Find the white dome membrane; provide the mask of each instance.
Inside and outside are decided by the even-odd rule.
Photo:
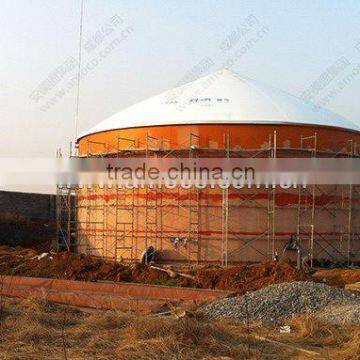
[[[226,69],[222,69],[192,82],[157,95],[131,106],[111,116],[83,134],[79,138],[92,134],[111,130],[166,125],[217,124],[285,124],[328,126],[356,131],[360,131],[360,127],[337,114],[275,88],[261,84],[256,81],[242,77]]]

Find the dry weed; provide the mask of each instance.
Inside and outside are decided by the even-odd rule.
[[[318,321],[311,317],[300,317],[289,322],[292,329],[291,334],[280,334],[278,328],[261,326],[256,324],[245,325],[227,321],[213,322],[191,318],[178,319],[139,315],[116,311],[100,311],[84,312],[76,309],[49,303],[45,298],[40,301],[28,300],[17,300],[5,298],[0,347],[0,359],[125,359],[154,360],[171,359],[182,360],[199,359],[203,360],[238,359],[307,359],[312,358],[301,353],[301,349],[319,352],[324,359],[359,359],[360,327],[338,328]]]
[[[289,321],[289,325],[295,330],[288,338],[298,344],[304,344],[320,349],[324,349],[324,356],[326,356],[330,359],[334,358],[339,359],[360,359],[360,328],[357,326],[342,326],[326,323],[310,315],[303,315]]]

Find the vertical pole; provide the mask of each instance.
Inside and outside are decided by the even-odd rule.
[[[105,200],[105,199],[107,192],[107,186],[104,185],[106,184],[102,184],[102,191],[103,195],[102,199],[103,203],[102,206],[102,210],[100,213],[102,217],[102,245],[103,257],[105,254],[105,244],[107,244],[106,237],[106,226],[107,210],[107,206]],[[100,185],[99,188],[99,192],[101,188],[101,186]],[[108,256],[108,254],[105,255]]]
[[[229,213],[228,198],[228,188],[224,188],[226,189],[222,189],[222,266],[227,267],[228,265],[228,217]]]
[[[188,244],[187,242],[188,261],[191,262],[194,254],[196,257],[196,263],[199,263],[200,247],[200,195],[199,190],[195,183],[195,176],[193,178],[189,178],[189,182],[193,180],[194,182],[189,188],[188,195],[188,214],[189,218],[188,229]],[[194,151],[193,138],[197,138],[198,145],[200,145],[200,136],[190,133],[189,136],[189,160],[196,156]]]
[[[78,242],[79,224],[79,219],[78,215],[79,209],[79,203],[78,205],[79,199],[79,187],[76,187],[75,190],[75,195],[74,204],[75,208],[74,221],[75,237],[74,235],[74,246],[75,250],[74,252],[78,253],[77,246]]]
[[[273,158],[276,158],[277,156],[277,132],[275,129],[273,136],[274,139],[273,143],[274,141],[273,148]]]
[[[351,258],[351,248],[352,228],[352,216],[353,192],[353,188],[352,184],[349,184],[348,201],[348,211],[347,238],[347,266],[350,266]],[[354,155],[354,145],[353,140],[350,140],[350,149],[349,156],[351,159]]]
[[[222,189],[222,266],[227,267],[228,265],[228,244],[229,210],[229,187]],[[225,134],[224,144],[226,148],[226,154],[227,160],[230,156],[230,151],[229,147],[230,145],[229,134]]]
[[[75,121],[75,137],[76,139],[78,135],[79,125],[79,110],[80,96],[81,74],[82,52],[82,42],[83,24],[84,2],[84,0],[81,0],[80,16],[79,31],[79,38],[78,59],[77,80],[76,106]]]
[[[115,247],[114,256],[116,262],[118,258],[118,249],[119,243],[118,245],[119,239],[118,228],[119,208],[119,185],[117,181],[115,183],[116,188],[115,197],[116,195],[115,202],[115,243],[114,245]],[[117,141],[116,154],[117,158],[119,158],[120,150],[120,141],[119,137],[117,137]]]
[[[315,223],[314,225],[315,217],[315,201],[316,197],[315,190],[315,184],[313,184],[312,189],[312,201],[311,220],[311,225],[310,230],[311,228],[310,245],[310,266],[312,269],[313,265],[314,247],[314,229]]]
[[[135,209],[135,189],[133,188],[131,193],[132,197],[131,204],[131,243],[130,256],[132,262],[134,259],[134,223],[135,215],[134,217]]]
[[[352,192],[353,188],[351,183],[349,186],[348,202],[349,204],[348,214],[348,218],[347,237],[347,266],[350,266],[351,258],[351,247],[352,227]]]
[[[53,243],[52,248],[53,246],[54,250],[59,251],[60,234],[61,230],[61,208],[60,199],[61,201],[60,192],[60,184],[57,184],[56,191],[56,238]],[[58,158],[62,157],[60,155],[60,151],[58,148],[56,152],[56,157]]]
[[[273,184],[269,184],[268,193],[268,218],[267,241],[268,242],[267,249],[268,255],[270,258],[270,260],[274,258],[275,254],[275,210],[276,206],[275,202],[276,190],[276,183],[271,183]],[[272,135],[273,136],[269,135],[269,152],[270,158],[276,159],[277,149],[277,133],[275,130]]]
[[[56,239],[53,244],[53,246],[54,250],[58,252],[59,250],[60,237],[61,229],[61,224],[60,226],[61,220],[61,208],[60,199],[61,201],[60,194],[60,189],[58,184],[57,188],[56,197]]]
[[[71,200],[71,192],[70,188],[68,188],[66,189],[67,193],[66,195],[67,203],[67,224],[66,239],[66,243],[67,251],[70,251],[70,247],[71,231],[71,214],[72,210],[71,205],[72,207]]]
[[[315,220],[315,216],[316,188],[316,184],[312,184],[312,200],[311,221],[311,227],[310,248],[310,265],[311,269],[313,267],[314,247],[314,236]],[[313,157],[316,158],[317,156],[317,132],[315,132],[314,135],[314,148]]]
[[[149,221],[148,219],[149,215],[148,202],[148,186],[149,185],[145,184],[145,251],[148,247],[148,225]],[[146,158],[146,162],[148,159],[148,152],[149,148],[148,144],[149,140],[149,134],[147,130],[146,137],[146,154],[145,152]]]
[[[273,213],[272,218],[272,235],[271,233],[272,239],[272,257],[276,256],[275,255],[275,226],[276,206],[276,198],[275,200],[276,194],[276,184],[274,189],[272,189],[272,209]],[[277,132],[275,129],[274,134],[274,151],[273,158],[276,158],[277,156]]]

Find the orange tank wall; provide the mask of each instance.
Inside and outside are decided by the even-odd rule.
[[[115,152],[118,148],[118,143],[120,149],[125,149],[131,147],[130,142],[122,140],[118,141],[118,137],[133,139],[137,142],[136,147],[141,148],[145,148],[147,134],[163,140],[164,149],[185,148],[189,148],[190,134],[198,135],[200,139],[199,147],[211,147],[215,148],[224,146],[224,135],[229,133],[230,148],[235,148],[252,149],[259,148],[267,144],[270,135],[277,130],[277,146],[282,147],[300,148],[301,144],[300,137],[313,136],[316,131],[317,135],[317,146],[318,150],[329,150],[338,151],[343,147],[347,147],[350,139],[356,143],[360,144],[360,135],[358,132],[328,127],[320,127],[300,125],[190,125],[172,126],[158,126],[128,129],[114,130],[88,135],[79,140],[79,149],[80,155],[84,155],[89,152],[93,153],[100,152]]]
[[[155,192],[142,189],[128,190],[117,193],[115,189],[105,189],[95,188],[90,191],[82,188],[79,194],[79,251],[115,259],[139,259],[142,251],[148,246],[153,245],[159,252],[160,258],[165,261],[178,261],[197,260],[207,262],[219,262],[222,254],[222,194],[220,189],[207,189],[201,190],[198,202],[186,189],[162,189]],[[277,131],[277,147],[297,148],[301,146],[300,137],[317,134],[317,149],[337,152],[349,146],[349,140],[360,145],[360,133],[324,127],[278,125],[185,125],[115,130],[86,136],[79,141],[79,154],[113,152],[118,149],[118,137],[136,139],[135,148],[145,148],[147,134],[162,139],[163,149],[189,148],[190,133],[199,136],[200,142],[195,144],[201,147],[223,148],[224,134],[230,134],[230,148],[254,149],[268,146],[269,135]],[[270,260],[270,252],[267,234],[268,214],[268,191],[264,189],[230,189],[229,194],[229,262],[248,262]],[[345,200],[346,187],[324,186],[316,192],[316,208],[314,258],[344,261],[348,245],[342,233],[347,220],[345,210],[338,205]],[[297,211],[298,195],[297,190],[280,190],[276,192],[275,249],[280,254],[284,244],[291,234],[297,234]],[[360,262],[360,199],[353,197],[352,237],[350,247],[353,258]],[[189,219],[189,209],[194,208],[199,204],[199,226],[196,230]],[[173,246],[172,237],[188,238],[190,243]],[[134,147],[129,142],[121,141],[119,149]],[[150,222],[146,224],[146,203],[152,208],[148,214]],[[304,243],[304,252],[308,250],[308,243]],[[325,204],[328,210],[323,210]]]

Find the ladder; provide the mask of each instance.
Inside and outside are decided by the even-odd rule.
[[[222,258],[221,265],[227,268],[228,264],[228,242],[229,220],[229,190],[230,189],[226,188],[222,190],[222,253],[221,260]]]
[[[199,262],[200,254],[200,193],[199,189],[193,186],[189,190],[188,215],[189,215],[188,232],[188,239],[187,244],[188,258],[189,262],[195,261],[197,263]]]
[[[157,245],[158,247],[158,211],[157,207],[158,207],[157,201],[158,193],[156,186],[152,189],[147,184],[145,187],[145,250],[151,245],[155,246],[155,250],[158,250]]]
[[[298,184],[298,207],[297,230],[297,237],[302,248],[306,243],[306,253],[310,258],[310,267],[313,267],[314,249],[315,218],[316,194],[316,185],[312,184],[307,187],[302,186],[302,184]],[[310,152],[312,157],[316,157],[317,153],[317,135],[315,132],[314,135],[305,137],[301,136],[301,148],[305,148],[306,143],[310,144],[307,148]]]
[[[127,189],[123,187],[117,186],[116,189],[115,216],[115,229],[114,260],[117,261],[125,257],[127,258],[130,257],[130,260],[133,260],[135,251],[134,246],[134,189]],[[126,201],[129,194],[132,200]]]
[[[77,197],[76,190],[72,188],[65,186],[57,186],[56,203],[56,210],[57,238],[56,242],[55,247],[57,251],[73,251],[75,250],[77,234],[77,209],[76,205]]]

